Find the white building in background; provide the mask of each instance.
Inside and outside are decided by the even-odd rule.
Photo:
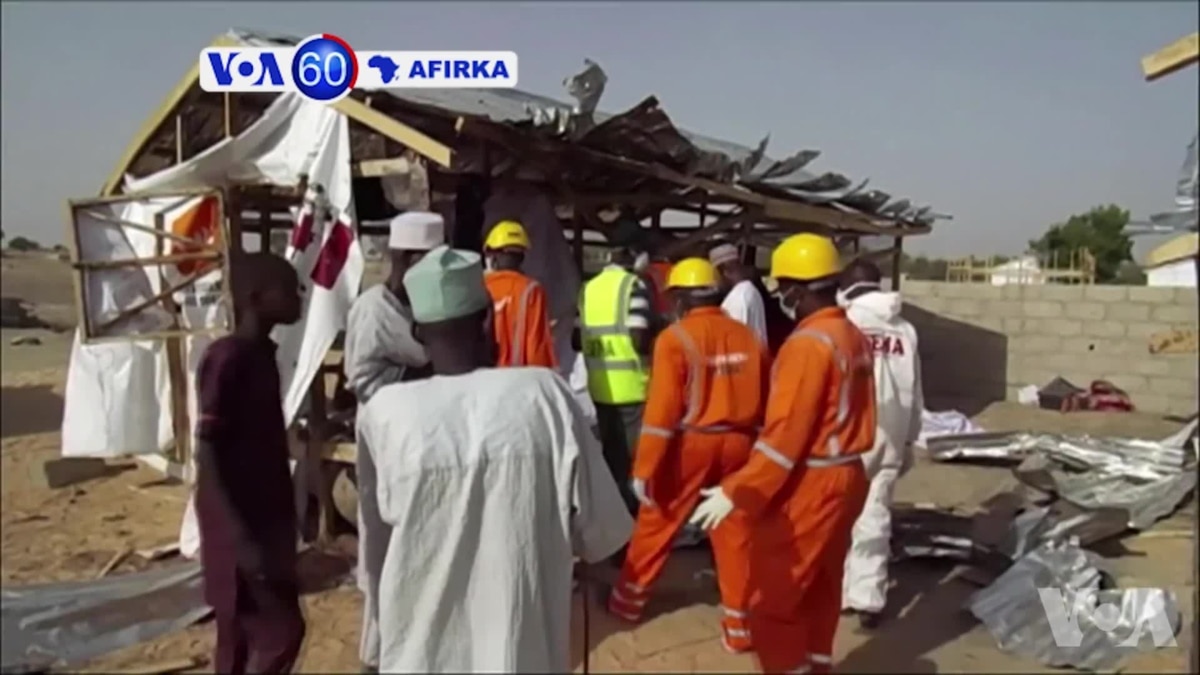
[[[1154,249],[1146,256],[1143,267],[1147,280],[1147,286],[1197,288],[1197,280],[1195,259],[1200,239],[1198,233],[1188,233],[1170,240]]]
[[[1017,284],[1028,285],[1040,285],[1046,283],[1046,276],[1040,264],[1035,256],[1022,256],[996,266],[989,271],[989,280],[992,286],[1000,286]]]

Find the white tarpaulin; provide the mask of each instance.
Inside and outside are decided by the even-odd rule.
[[[348,120],[333,108],[284,93],[242,134],[219,143],[186,162],[142,179],[126,178],[125,193],[174,191],[223,186],[235,181],[294,186],[307,174],[310,188],[322,186],[321,210],[306,202],[305,212],[321,211],[314,217],[298,217],[288,254],[297,269],[305,293],[303,318],[293,326],[279,327],[273,337],[277,341],[286,420],[293,421],[318,368],[344,322],[363,276],[364,260],[353,230],[355,216],[352,193]],[[145,341],[83,345],[77,332],[64,395],[63,456],[109,457],[159,453],[173,441],[165,352],[160,343]],[[123,227],[118,236],[107,235],[111,259],[153,255],[154,237]],[[140,199],[125,203],[116,217],[150,227],[163,199]],[[192,423],[196,421],[194,370],[211,337],[198,336],[187,339],[188,394]],[[185,311],[185,322],[209,321],[210,305],[203,303]],[[221,278],[219,271],[204,277],[202,284],[209,288]],[[122,298],[100,288],[100,297]]]

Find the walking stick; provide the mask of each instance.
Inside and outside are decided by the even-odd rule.
[[[580,574],[580,587],[583,597],[583,632],[584,642],[583,665],[583,675],[589,675],[590,671],[590,613],[589,609],[590,605],[590,588],[586,574]]]

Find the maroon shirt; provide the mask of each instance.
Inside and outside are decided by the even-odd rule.
[[[215,462],[231,502],[250,532],[246,533],[262,547],[265,565],[284,574],[294,575],[296,552],[296,518],[289,464],[289,451],[283,413],[280,377],[275,357],[276,344],[268,339],[256,340],[230,335],[214,341],[205,352],[196,373],[200,414],[197,437],[211,445]],[[196,503],[201,535],[201,552],[208,603],[213,606],[235,600],[237,545],[221,495],[211,494],[206,480],[198,481]]]

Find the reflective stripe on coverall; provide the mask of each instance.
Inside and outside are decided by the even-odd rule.
[[[701,488],[712,486],[744,465],[749,456],[755,428],[762,416],[768,368],[765,347],[751,329],[726,316],[719,307],[695,308],[659,336],[656,342],[648,397],[632,476],[645,481],[653,506],[641,506],[622,572],[609,600],[609,611],[629,621],[639,621],[652,584],[663,570],[675,538],[699,502]],[[750,635],[745,624],[749,543],[743,515],[735,513],[710,533],[723,608],[722,635],[731,652],[750,649]]]
[[[861,455],[873,448],[876,423],[871,351],[866,339],[839,308],[825,308],[803,319],[781,349],[773,369],[764,425],[746,466],[723,482],[722,490],[751,521],[749,624],[762,671],[769,673],[828,671],[832,661],[832,649],[840,612],[844,564],[853,525],[863,506],[868,487]]]
[[[485,277],[485,285],[493,303],[493,315],[494,331],[497,343],[497,366],[538,366],[557,369],[557,359],[550,329],[545,291],[535,280],[515,270],[499,270],[490,272]]]

